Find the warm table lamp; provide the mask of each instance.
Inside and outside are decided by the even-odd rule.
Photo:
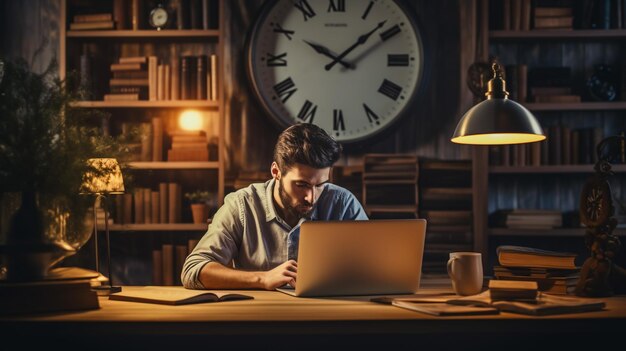
[[[112,194],[120,194],[124,193],[124,186],[121,169],[116,159],[110,158],[96,158],[88,160],[88,164],[91,170],[85,173],[82,188],[82,192],[96,195],[93,209],[94,213],[94,235],[95,251],[96,271],[100,274],[99,263],[99,251],[97,225],[97,215],[96,206],[98,199],[102,199],[105,211],[105,237],[107,246],[106,256],[107,272],[109,276],[107,285],[103,285],[93,288],[100,295],[107,295],[121,291],[121,287],[113,285],[113,280],[110,262],[110,243],[108,223],[107,195]]]
[[[531,112],[518,103],[508,98],[509,94],[506,90],[506,83],[502,77],[500,67],[497,63],[493,63],[492,68],[494,76],[488,83],[488,90],[485,95],[487,99],[474,106],[464,114],[457,126],[451,141],[460,144],[485,145],[503,145],[527,143],[541,141],[546,139],[538,122]]]

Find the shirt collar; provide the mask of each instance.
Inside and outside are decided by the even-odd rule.
[[[266,222],[269,222],[277,218],[276,210],[274,205],[273,198],[273,190],[276,183],[275,179],[270,179],[265,184],[265,204],[264,202],[266,217]],[[322,197],[327,189],[327,186],[325,186],[321,194],[310,215],[306,220],[316,220],[318,216],[318,209],[320,201],[319,201]]]
[[[266,216],[266,222],[269,222],[273,220],[277,217],[273,201],[273,191],[275,183],[275,179],[271,179],[265,183],[265,199],[264,204]]]

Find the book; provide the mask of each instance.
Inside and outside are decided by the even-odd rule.
[[[503,266],[516,267],[532,267],[551,268],[576,269],[575,261],[576,255],[572,253],[551,251],[534,248],[520,246],[504,245],[496,248],[499,264]]]
[[[558,102],[561,103],[577,103],[581,102],[581,95],[558,95],[552,94],[548,95],[538,94],[533,95],[533,100],[538,103]]]
[[[73,22],[77,23],[81,22],[97,22],[110,21],[113,19],[111,13],[95,13],[93,14],[85,14],[75,15],[73,18]]]
[[[534,281],[510,280],[495,280],[491,279],[488,284],[491,300],[516,300],[535,301],[538,293],[538,284]]]
[[[160,195],[158,191],[151,191],[151,212],[152,222],[155,223],[164,223],[161,221],[160,214],[160,205],[159,201],[160,199]]]
[[[111,79],[110,80],[110,86],[149,86],[149,80],[147,79],[141,79],[135,78],[123,79],[113,78]]]
[[[573,16],[555,16],[553,17],[535,17],[534,22],[534,29],[573,29]]]
[[[145,70],[145,66],[143,63],[139,62],[121,62],[122,59],[120,59],[120,63],[114,63],[110,65],[110,68],[112,72],[119,71],[138,71]]]
[[[245,295],[236,293],[221,291],[191,290],[178,287],[145,286],[134,288],[130,290],[125,289],[120,292],[110,295],[109,299],[111,300],[135,302],[161,304],[170,305],[179,305],[199,303],[228,301],[253,299],[253,296]]]
[[[139,99],[139,94],[105,94],[103,98],[105,102],[106,101],[138,101]]]
[[[90,278],[85,277],[85,279],[72,279],[48,280],[33,282],[23,282],[15,283],[3,282],[0,285],[0,316],[24,314],[60,312],[70,311],[98,309],[100,307],[96,292],[91,290]]]
[[[159,213],[160,223],[169,223],[168,212],[169,201],[168,198],[168,183],[159,183]]]
[[[162,252],[162,281],[163,285],[170,286],[174,286],[174,246],[171,244],[163,244],[161,252]]]
[[[152,153],[152,162],[158,162],[163,161],[163,149],[164,127],[164,123],[162,118],[158,117],[153,117],[152,120],[153,139],[152,144],[153,148]]]
[[[398,299],[394,299],[391,305],[410,310],[438,316],[470,315],[498,314],[500,312],[497,308],[489,306],[454,305],[447,303],[427,303]]]
[[[163,285],[163,272],[162,263],[163,265],[162,250],[152,250],[152,285]]]
[[[145,64],[149,61],[148,60],[147,56],[130,56],[126,57],[120,57],[119,59],[119,63],[121,64],[132,63],[137,64],[135,63],[143,64],[141,63]]]
[[[537,17],[549,17],[568,16],[573,16],[573,11],[571,7],[543,7],[537,6],[534,10],[534,15]]]
[[[116,25],[116,29],[119,30],[128,29],[127,17],[125,4],[126,0],[113,0],[113,19]]]
[[[85,22],[70,23],[70,30],[81,30],[102,29],[113,29],[114,27],[114,23],[112,20],[110,21]]]
[[[492,307],[502,312],[507,312],[538,316],[573,313],[578,313],[602,310],[607,304],[603,301],[598,299],[567,297],[540,293],[535,301],[531,302],[501,300],[495,301],[491,299],[489,289],[479,294],[448,300],[447,304],[466,306],[471,306]]]

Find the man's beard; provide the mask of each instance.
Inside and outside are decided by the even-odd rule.
[[[281,178],[278,182],[278,186],[279,196],[284,207],[285,214],[289,216],[300,218],[305,218],[309,216],[313,210],[313,204],[309,203],[310,202],[298,203],[295,207],[291,203],[292,199],[287,193],[284,188],[283,179]],[[306,207],[310,207],[309,209],[305,209]]]

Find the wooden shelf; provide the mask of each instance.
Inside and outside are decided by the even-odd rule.
[[[391,179],[371,178],[366,178],[363,180],[363,184],[372,185],[415,185],[417,181],[417,179]]]
[[[109,225],[109,231],[115,232],[126,231],[141,231],[145,232],[150,231],[207,231],[209,223],[202,223],[198,224],[192,223],[169,223],[167,224],[115,224]],[[104,224],[98,224],[98,231],[104,231]]]
[[[130,162],[126,164],[133,169],[156,170],[179,169],[219,169],[219,162],[191,162],[193,161],[185,162],[171,162]]]
[[[617,111],[620,110],[626,110],[626,102],[618,101],[616,102],[591,102],[569,103],[524,103],[523,105],[528,109],[532,111],[590,111],[613,110]]]
[[[585,235],[585,228],[559,228],[539,230],[535,229],[489,228],[489,236],[534,236],[557,237],[574,237],[578,236],[581,237]],[[626,228],[617,228],[614,232],[615,235],[622,236],[626,236]]]
[[[604,30],[600,29],[598,30],[539,30],[521,31],[499,30],[489,32],[489,39],[494,41],[501,40],[508,40],[512,39],[521,40],[554,39],[562,40],[565,39],[572,39],[583,40],[588,39],[592,40],[603,39],[619,39],[626,38],[626,30],[620,29],[616,29]]]
[[[489,173],[494,174],[519,174],[523,173],[528,174],[565,173],[583,173],[590,174],[594,173],[594,165],[590,164],[586,164],[582,165],[555,165],[533,166],[489,166]],[[626,172],[626,165],[622,164],[612,165],[612,171],[617,173]]]
[[[159,31],[155,30],[83,30],[79,31],[73,30],[67,30],[67,38],[115,38],[119,39],[138,38],[146,39],[149,38],[179,38],[183,39],[196,38],[213,38],[218,39],[220,34],[219,30],[163,30]]]
[[[159,101],[151,101],[143,100],[141,101],[80,101],[72,103],[72,106],[84,108],[208,108],[219,109],[219,101],[193,100],[181,100]]]
[[[367,205],[365,209],[367,213],[376,212],[388,212],[386,213],[392,212],[417,213],[417,207],[414,205]]]

